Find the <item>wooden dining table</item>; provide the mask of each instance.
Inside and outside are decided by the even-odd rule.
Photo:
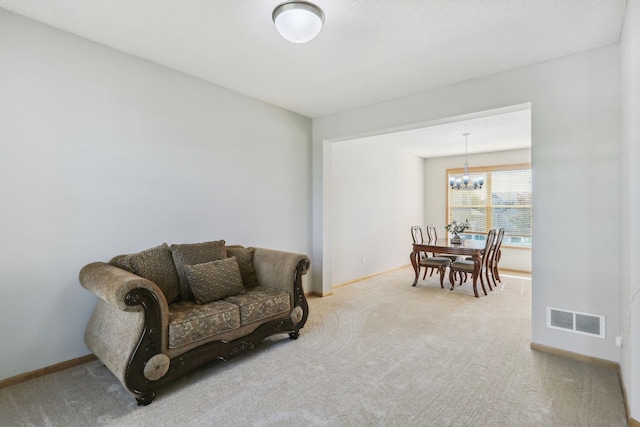
[[[460,244],[455,244],[451,243],[449,238],[438,238],[437,240],[421,243],[414,243],[410,258],[415,274],[415,278],[413,286],[416,286],[419,276],[420,270],[419,257],[421,252],[441,254],[451,254],[471,257],[474,262],[473,279],[473,289],[475,297],[479,297],[477,289],[477,280],[481,270],[482,255],[485,249],[486,241],[476,240],[465,240]],[[487,295],[486,290],[483,285],[484,294]],[[451,288],[453,290],[453,283]]]

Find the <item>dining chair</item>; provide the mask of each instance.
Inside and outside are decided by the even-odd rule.
[[[474,261],[469,259],[459,260],[452,262],[449,267],[449,278],[451,285],[450,289],[454,289],[456,280],[455,277],[457,274],[460,278],[460,286],[463,282],[463,275],[471,274],[474,281],[479,277],[484,294],[487,295],[487,293],[483,278],[483,274],[488,268],[488,261],[490,257],[491,251],[496,241],[496,229],[491,229],[487,234],[485,246],[482,256],[478,276],[474,276]],[[487,276],[487,283],[491,291],[492,289]]]
[[[422,227],[420,226],[413,226],[411,227],[411,231],[412,239],[414,244],[422,244],[424,241]],[[419,255],[419,259],[422,259],[427,257],[429,255],[425,252],[420,250]]]
[[[505,232],[505,228],[501,227],[497,232],[494,245],[491,250],[487,263],[487,267],[485,271],[487,282],[489,282],[489,274],[490,272],[494,287],[498,287],[496,281],[501,283],[498,268],[498,264],[501,257],[501,246],[504,236]]]
[[[429,254],[421,250],[418,255],[418,269],[425,266],[425,272],[423,277],[423,281],[426,277],[427,272],[430,268],[433,272],[435,270],[439,271],[441,288],[445,288],[443,284],[445,272],[451,263],[451,259],[443,257],[429,256]],[[424,242],[422,228],[421,226],[411,226],[411,233],[414,244],[423,244]],[[419,270],[418,275],[419,277]]]
[[[433,225],[427,225],[427,232],[428,240],[431,241],[435,241],[438,239],[436,227]],[[458,255],[450,254],[439,254],[433,253],[433,256],[443,257],[451,259],[452,262],[458,260],[459,256]]]
[[[427,236],[428,242],[437,241],[437,232],[435,226],[431,225],[427,225]],[[444,254],[440,254],[432,253],[432,257],[449,258],[452,262],[458,259],[457,255]],[[423,280],[425,279],[428,271],[430,270],[429,274],[430,278],[433,274],[433,272],[437,270],[437,268],[427,268],[424,274]],[[420,241],[423,242],[422,237],[423,239],[422,229],[418,226],[420,229],[419,231]],[[423,252],[425,259],[429,255]]]

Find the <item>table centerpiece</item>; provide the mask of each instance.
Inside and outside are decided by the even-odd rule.
[[[445,226],[446,230],[454,235],[451,239],[451,244],[462,244],[463,240],[459,235],[459,233],[463,233],[466,230],[472,228],[467,219],[463,222],[459,223],[454,220],[453,222]]]

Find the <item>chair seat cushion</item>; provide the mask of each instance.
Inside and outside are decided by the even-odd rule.
[[[451,266],[452,269],[460,270],[466,272],[472,273],[474,269],[474,262],[470,260],[460,260],[452,263]]]
[[[270,316],[290,311],[290,294],[281,290],[261,286],[257,286],[249,289],[244,293],[226,298],[224,301],[237,305],[240,311],[240,320],[242,325],[257,321]]]
[[[198,304],[195,302],[180,302],[169,305],[169,348],[175,348],[229,330],[240,327],[240,315],[239,306],[220,300],[205,304]]]
[[[447,267],[450,265],[451,261],[449,258],[439,257],[429,257],[420,260],[420,264],[421,266],[430,267],[438,267],[442,266]]]

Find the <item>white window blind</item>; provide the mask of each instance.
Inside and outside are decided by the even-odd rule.
[[[449,224],[453,221],[461,222],[468,220],[471,225],[470,234],[485,234],[491,228],[505,228],[505,239],[503,244],[508,244],[530,246],[532,234],[532,208],[531,169],[529,165],[515,165],[511,166],[470,168],[470,179],[484,177],[484,184],[482,189],[472,190],[459,190],[448,188],[447,220]],[[452,176],[459,176],[461,171],[457,169],[449,169],[447,173],[447,184]]]

